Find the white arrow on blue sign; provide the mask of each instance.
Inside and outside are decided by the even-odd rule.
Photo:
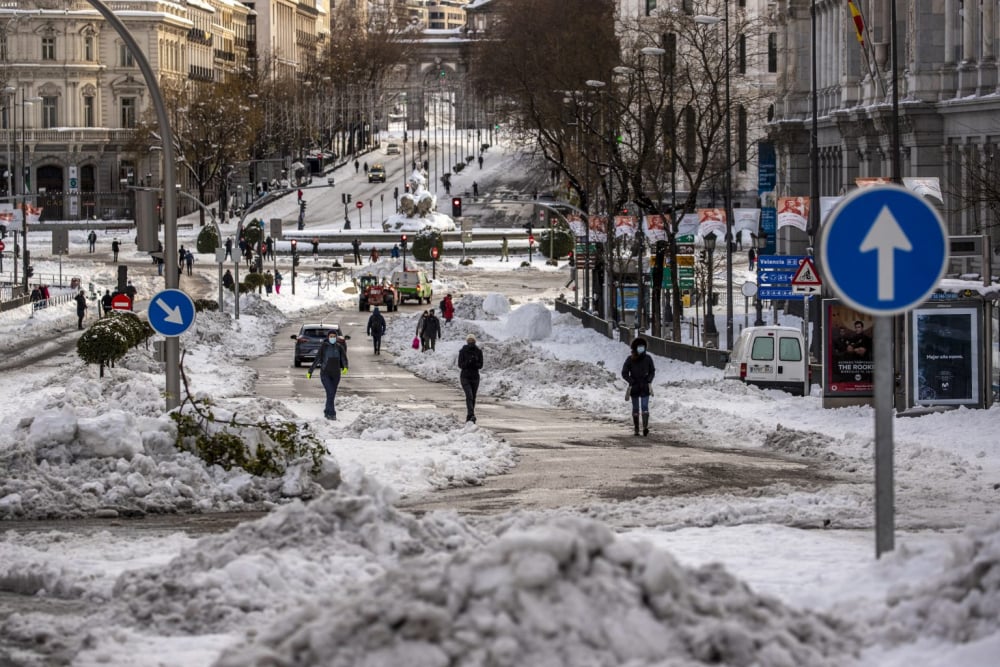
[[[177,289],[166,289],[154,295],[148,308],[148,316],[149,322],[153,329],[164,336],[171,337],[178,336],[185,332],[193,323],[195,319],[195,306],[190,297],[182,291]]]
[[[947,270],[948,236],[943,220],[935,209],[919,196],[900,186],[884,185],[855,190],[834,209],[820,233],[820,267],[831,288],[850,305],[863,312],[876,315],[891,315],[901,313],[926,300]]]

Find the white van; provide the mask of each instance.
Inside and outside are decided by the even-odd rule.
[[[760,326],[745,328],[736,341],[724,371],[724,378],[740,380],[760,387],[781,389],[797,395],[803,395],[807,371],[804,339],[801,331],[793,327],[775,326]]]
[[[400,154],[400,147],[398,143],[393,142],[389,142],[386,147],[386,155],[396,155]]]

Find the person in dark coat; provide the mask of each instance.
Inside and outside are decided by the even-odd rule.
[[[234,278],[231,272],[228,268],[224,273],[222,281],[225,288],[229,290],[233,289],[234,283]]]
[[[118,240],[114,239],[111,245],[113,256],[113,262],[116,263],[118,262],[118,256],[120,249],[120,244]]]
[[[384,318],[376,305],[373,309],[367,325],[367,333],[372,339],[375,355],[380,355],[381,340],[386,331],[387,326]]]
[[[109,290],[107,288],[105,292],[101,299],[101,307],[103,311],[104,316],[108,316],[112,310],[112,296]]]
[[[342,375],[347,375],[349,367],[346,346],[341,344],[335,331],[330,331],[327,340],[322,343],[312,365],[307,373],[307,378],[311,378],[314,371],[318,368],[320,369],[320,377],[326,393],[326,401],[324,409],[324,416],[330,420],[336,420],[335,398]]]
[[[86,313],[87,307],[85,292],[81,289],[75,298],[77,308],[78,324],[78,329],[83,329],[82,323]]]
[[[228,237],[225,242],[225,251],[226,249],[225,259],[232,259],[233,240],[232,237]]]
[[[422,337],[425,342],[425,352],[428,347],[431,351],[435,350],[436,344],[436,340],[440,337],[441,331],[441,325],[440,321],[435,315],[433,310],[428,310],[422,331]]]
[[[639,425],[640,413],[642,420],[642,436],[648,436],[649,406],[649,399],[652,394],[651,385],[655,375],[655,368],[652,358],[647,352],[647,342],[643,337],[638,337],[632,341],[631,352],[623,364],[621,375],[629,385],[628,395],[632,403],[632,413],[635,436],[640,434]]]
[[[467,410],[466,421],[476,422],[475,407],[480,379],[479,371],[483,368],[483,358],[482,351],[477,347],[474,335],[469,334],[466,339],[466,345],[460,350],[458,358],[458,365],[460,369],[460,383],[465,394]]]

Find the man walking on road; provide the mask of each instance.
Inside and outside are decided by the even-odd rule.
[[[113,262],[116,263],[118,262],[118,256],[120,249],[120,244],[118,240],[114,239],[111,245],[112,250],[113,254]]]
[[[476,422],[475,409],[476,400],[480,379],[479,372],[483,365],[483,356],[481,351],[476,345],[476,340],[473,334],[469,334],[466,339],[466,344],[460,351],[458,359],[458,365],[460,369],[460,382],[465,394],[467,410],[466,421]]]
[[[86,312],[88,306],[86,300],[85,292],[81,289],[75,298],[77,307],[78,325],[78,329],[83,329],[82,325]]]
[[[96,244],[97,236],[95,231],[91,230],[88,235],[87,238],[89,246],[89,252],[94,254]]]
[[[386,331],[387,326],[384,318],[379,311],[379,309],[376,305],[373,309],[367,325],[367,333],[372,339],[374,351],[374,355],[380,355],[381,340]]]
[[[354,257],[354,261],[356,265],[361,265],[361,252],[360,254],[361,244],[359,238],[355,237],[351,243],[353,250]]]
[[[313,371],[318,367],[321,373],[320,377],[326,393],[326,401],[324,409],[324,416],[330,420],[336,420],[335,399],[341,377],[348,374],[348,360],[345,347],[339,343],[336,332],[332,331],[328,335],[328,339],[322,343],[313,363],[307,374],[307,378],[311,378]]]

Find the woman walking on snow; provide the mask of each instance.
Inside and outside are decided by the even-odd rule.
[[[647,342],[643,337],[638,337],[631,343],[631,353],[626,359],[622,368],[621,375],[629,384],[628,396],[631,400],[632,406],[632,414],[635,436],[640,434],[639,425],[640,413],[642,418],[642,436],[648,436],[649,408],[649,399],[652,394],[651,385],[655,375],[655,368],[651,357],[646,353]]]

